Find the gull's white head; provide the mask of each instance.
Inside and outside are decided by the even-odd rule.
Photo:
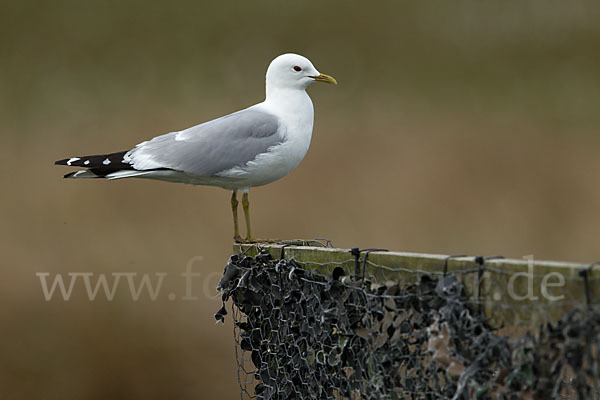
[[[305,90],[308,86],[314,82],[323,82],[333,84],[337,84],[336,80],[332,77],[319,72],[308,59],[300,55],[289,53],[278,56],[271,62],[267,70],[266,77],[266,82],[267,92],[273,89],[294,89]]]

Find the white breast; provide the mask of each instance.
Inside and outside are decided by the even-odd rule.
[[[257,106],[279,117],[280,124],[279,133],[282,139],[282,143],[271,148],[268,152],[258,155],[256,159],[244,166],[222,171],[218,176],[232,179],[235,183],[236,188],[246,188],[264,185],[284,177],[296,167],[304,157],[308,150],[312,134],[314,115],[313,103],[305,91],[293,90],[280,93],[276,96],[270,95],[269,99]]]

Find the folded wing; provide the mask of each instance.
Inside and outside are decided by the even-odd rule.
[[[240,167],[255,159],[258,155],[281,143],[285,134],[282,130],[276,116],[252,107],[182,131],[169,133],[139,144],[124,155],[124,161],[132,166],[136,170],[170,169],[201,176],[211,176],[223,171],[236,167]]]

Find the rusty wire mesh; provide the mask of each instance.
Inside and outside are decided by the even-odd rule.
[[[512,309],[514,326],[503,326],[500,318],[487,318],[482,311],[483,302],[468,292],[456,275],[407,269],[400,271],[371,263],[366,276],[356,274],[352,261],[322,264],[319,272],[295,260],[274,260],[267,252],[256,256],[232,255],[219,286],[223,294],[223,306],[214,316],[220,321],[226,316],[225,301],[232,299],[232,312],[242,398],[273,399],[600,399],[600,308],[562,302],[559,307],[574,306],[556,323],[544,321],[547,304],[534,310],[544,323],[533,329],[525,329],[518,323],[532,313],[531,305]],[[496,281],[490,288],[503,284],[503,271],[492,271]],[[494,306],[506,317],[506,309],[499,300]],[[482,275],[481,268],[460,273]]]

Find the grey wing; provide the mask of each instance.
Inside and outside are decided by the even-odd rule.
[[[142,143],[128,153],[124,158],[138,170],[144,170],[166,168],[202,176],[211,176],[219,172],[235,167],[240,167],[255,159],[259,154],[267,152],[270,148],[282,142],[282,137],[278,117],[263,111],[250,108],[198,125],[180,132],[172,132]]]

